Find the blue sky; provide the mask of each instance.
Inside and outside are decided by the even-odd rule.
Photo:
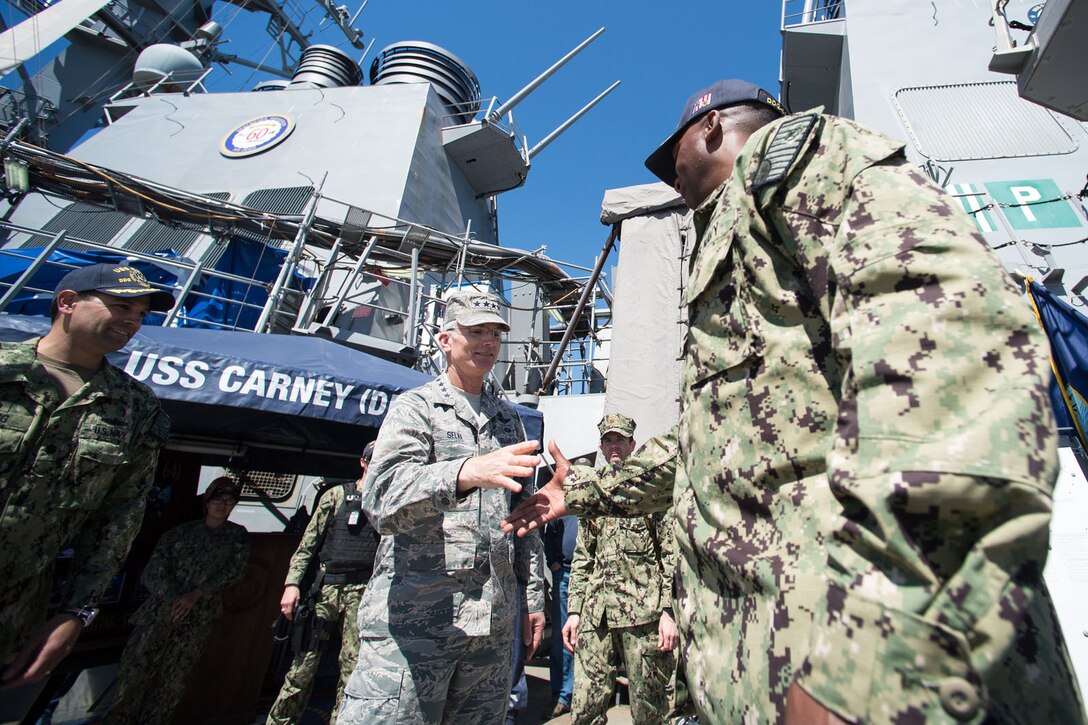
[[[599,220],[601,200],[605,189],[656,181],[641,163],[652,149],[673,131],[684,101],[695,90],[723,77],[743,77],[778,95],[781,3],[771,1],[673,4],[648,0],[562,0],[544,3],[509,1],[370,0],[356,24],[375,45],[363,63],[366,70],[376,51],[401,40],[422,40],[442,46],[461,58],[477,74],[484,97],[506,99],[601,26],[607,31],[514,110],[515,119],[532,146],[616,79],[623,81],[619,88],[535,158],[525,186],[499,196],[500,234],[503,245],[532,250],[546,244],[549,257],[590,267],[609,233]],[[314,41],[335,44],[357,55],[338,32],[322,32]],[[215,5],[221,23],[236,11],[232,6]],[[235,68],[232,85],[248,79],[249,70]],[[347,0],[349,13],[354,14],[362,0]],[[293,0],[305,11],[316,0]],[[239,53],[242,43],[234,42],[223,50]],[[252,31],[263,44],[262,25]]]
[[[601,200],[606,189],[656,181],[641,162],[675,127],[683,103],[693,91],[724,77],[742,77],[778,95],[781,3],[770,0],[678,4],[649,0],[555,0],[548,2],[473,0],[370,0],[355,23],[375,45],[362,64],[366,71],[377,50],[401,40],[420,40],[440,45],[461,58],[478,76],[483,96],[505,100],[600,27],[607,31],[514,110],[516,122],[532,146],[617,79],[623,83],[608,97],[534,159],[525,186],[499,196],[500,234],[502,245],[531,250],[546,245],[548,257],[590,268],[609,233],[599,221]],[[268,19],[219,1],[212,12],[231,41],[220,50],[260,61],[272,44],[264,29]],[[250,89],[262,75],[235,65],[230,74],[217,67],[208,84],[212,90]],[[336,45],[359,57],[332,23],[323,24],[311,41]],[[307,13],[309,30],[318,14],[317,0],[284,0],[296,16]],[[363,0],[331,0],[345,3],[353,15]],[[27,64],[31,72],[52,53],[46,53]],[[8,8],[4,15],[9,24],[18,21]]]

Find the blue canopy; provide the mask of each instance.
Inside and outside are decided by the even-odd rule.
[[[417,371],[321,338],[228,331],[144,326],[123,350],[109,356],[110,362],[155,390],[172,419],[172,439],[204,454],[207,463],[231,459],[231,465],[253,469],[348,477],[358,474],[358,455],[365,443],[375,437],[394,396],[430,381],[431,377]],[[46,333],[50,324],[47,318],[0,314],[0,340],[15,341]],[[531,438],[542,439],[542,415],[533,409],[515,406]]]

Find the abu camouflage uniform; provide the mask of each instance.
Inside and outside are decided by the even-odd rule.
[[[29,634],[45,622],[55,557],[69,544],[75,551],[59,602],[63,608],[94,608],[125,559],[142,520],[147,493],[153,481],[159,451],[169,432],[169,421],[151,390],[107,363],[69,399],[63,400],[53,379],[35,357],[38,338],[22,343],[0,343],[0,550],[4,551],[0,566],[0,662],[14,657]]]
[[[574,654],[575,667],[571,722],[578,724],[604,725],[621,659],[626,667],[632,722],[649,724],[663,723],[669,710],[670,684],[676,660],[674,651],[659,651],[659,622],[665,609],[671,610],[675,556],[670,512],[635,518],[611,518],[585,519],[580,523],[569,583],[568,615],[580,615]]]
[[[518,539],[502,532],[499,524],[510,512],[510,492],[504,489],[475,489],[461,497],[455,486],[464,461],[525,439],[519,416],[485,387],[481,400],[482,424],[468,403],[444,376],[398,397],[381,428],[363,493],[363,508],[382,536],[374,572],[358,611],[361,636],[359,664],[348,683],[338,722],[342,725],[449,723],[502,723],[510,690],[511,648],[519,580],[527,582],[527,612],[540,612],[544,607],[542,549],[537,534]]]
[[[853,722],[1084,722],[1083,706],[1042,579],[1053,485],[1057,471],[1055,426],[1047,396],[1047,345],[1025,302],[962,210],[904,158],[902,145],[840,118],[805,113],[778,121],[753,134],[736,160],[733,175],[694,213],[698,236],[687,293],[691,325],[684,371],[675,490],[670,469],[677,459],[664,442],[600,487],[581,469],[568,496],[574,512],[618,513],[665,509],[674,499],[680,564],[679,615],[689,684],[703,723],[771,722],[782,719],[787,689],[795,679],[816,699]]]
[[[314,607],[315,619],[339,625],[341,636],[339,659],[340,674],[333,714],[339,710],[345,685],[357,662],[359,650],[358,613],[360,601],[366,582],[336,584],[322,583],[319,598]],[[297,652],[266,720],[267,725],[289,725],[300,722],[311,693],[315,675],[328,642],[330,632],[322,632],[319,646],[313,650]],[[343,506],[345,499],[344,486],[336,485],[322,494],[300,542],[291,560],[285,585],[300,587],[311,564],[319,554],[318,543],[324,536],[337,511]],[[366,521],[360,536],[372,536],[373,530]],[[303,591],[300,595],[304,600],[308,593]]]
[[[228,520],[216,528],[208,528],[201,519],[179,525],[161,536],[141,576],[141,582],[151,594],[129,620],[135,625],[122,656],[118,674],[116,699],[104,717],[103,725],[153,725],[170,722],[173,711],[184,695],[189,672],[201,654],[214,622],[223,612],[222,589],[244,577],[249,557],[249,538],[245,528]],[[204,593],[184,619],[173,621],[170,607],[176,599],[198,588]]]

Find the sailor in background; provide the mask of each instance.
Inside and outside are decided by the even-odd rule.
[[[361,473],[357,481],[334,487],[323,493],[307,526],[301,541],[291,560],[280,607],[286,619],[294,619],[302,598],[301,587],[308,570],[316,564],[318,568],[311,591],[311,619],[305,623],[296,623],[299,644],[285,680],[266,720],[270,725],[292,725],[299,722],[305,710],[320,661],[334,630],[339,628],[341,641],[339,654],[340,674],[333,714],[338,711],[346,682],[355,667],[359,655],[358,612],[361,596],[372,573],[379,537],[362,510],[362,492],[374,449],[374,442],[365,445],[360,460]]]
[[[183,697],[189,672],[200,656],[215,621],[223,612],[222,593],[227,586],[243,578],[249,558],[249,538],[245,528],[228,520],[240,496],[239,486],[233,479],[224,476],[213,480],[203,496],[204,518],[184,523],[162,534],[140,578],[150,595],[130,619],[135,626],[127,642],[119,668],[116,698],[103,719],[104,725],[156,725],[170,723],[174,709]]]
[[[700,90],[685,105],[676,131],[646,160],[649,170],[676,188],[693,212],[697,235],[686,294],[690,326],[681,389],[681,420],[675,434],[651,441],[620,471],[602,478],[588,468],[563,471],[507,523],[521,530],[567,512],[601,515],[633,515],[674,505],[679,559],[678,617],[691,694],[703,723],[967,722],[1078,723],[1086,719],[1065,647],[1042,580],[1057,459],[1057,435],[1047,392],[1050,371],[1045,338],[1025,301],[965,212],[905,157],[904,145],[844,119],[812,112],[786,116],[775,98],[747,82],[732,80]]]
[[[536,441],[526,441],[519,415],[483,384],[497,360],[503,333],[509,330],[496,295],[483,292],[460,292],[448,297],[438,343],[447,360],[447,371],[432,382],[398,396],[378,435],[373,466],[363,493],[363,508],[382,536],[373,577],[362,598],[359,616],[361,636],[359,663],[348,684],[337,722],[343,725],[375,725],[401,723],[500,724],[504,719],[511,682],[511,645],[520,579],[527,583],[522,620],[528,659],[539,644],[544,623],[543,560],[539,537],[513,538],[499,528],[511,509],[510,496],[528,484],[539,460]]]
[[[148,310],[167,311],[175,304],[170,293],[152,287],[137,269],[113,264],[97,264],[71,271],[57,284],[51,311],[52,323],[47,335],[21,343],[0,343],[0,578],[0,687],[13,687],[45,677],[72,648],[84,627],[94,618],[100,598],[125,559],[141,521],[160,450],[169,434],[169,420],[152,391],[107,362],[105,356],[124,347],[139,329]],[[61,595],[61,609],[50,619],[46,613],[56,555],[70,545],[75,552]]]
[[[581,521],[569,582],[568,616],[562,628],[565,647],[575,654],[572,718],[573,725],[604,725],[621,662],[625,665],[628,680],[632,723],[646,725],[664,722],[669,709],[671,682],[676,663],[677,629],[673,619],[672,590],[675,555],[671,518],[667,511],[637,518],[598,518]],[[635,449],[635,421],[627,416],[615,413],[604,416],[599,423],[601,459],[599,470],[618,469]]]

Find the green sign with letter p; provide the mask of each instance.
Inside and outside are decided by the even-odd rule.
[[[1001,204],[1001,211],[1013,229],[1021,230],[1081,227],[1083,223],[1074,208],[1063,198],[1063,194],[1055,182],[1048,179],[996,182],[986,182],[985,186],[994,200]]]

